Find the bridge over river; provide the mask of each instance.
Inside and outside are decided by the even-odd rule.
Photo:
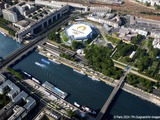
[[[115,96],[119,90],[123,85],[123,83],[127,74],[130,72],[131,68],[129,65],[125,68],[125,69],[123,73],[121,78],[120,79],[118,84],[117,85],[113,90],[108,99],[104,105],[99,113],[95,119],[96,120],[101,120],[103,116],[108,109],[113,100]]]

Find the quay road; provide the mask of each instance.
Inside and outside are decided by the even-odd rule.
[[[31,47],[36,44],[49,34],[49,33],[60,26],[64,23],[70,20],[72,18],[70,15],[70,17],[61,22],[51,29],[42,35],[39,36],[34,39],[29,43],[23,46],[16,51],[11,54],[7,57],[1,62],[0,63],[0,72],[2,72],[2,68],[9,64],[11,64],[11,61],[14,59],[18,59],[20,54],[24,54],[24,50],[25,51]]]
[[[106,102],[99,113],[95,119],[96,120],[101,120],[103,116],[108,109],[110,105],[112,102],[112,101],[119,90],[123,85],[124,80],[126,76],[129,72],[131,68],[130,66],[127,66],[123,74],[122,75],[122,76],[119,81],[119,85],[118,83],[117,85],[113,90],[111,94]]]

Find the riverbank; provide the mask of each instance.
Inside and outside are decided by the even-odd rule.
[[[160,106],[160,97],[154,95],[149,93],[147,93],[137,88],[134,88],[134,87],[127,84],[126,83],[122,89],[127,92],[139,97],[140,98],[148,101],[157,105],[158,106]],[[114,86],[118,84],[118,80],[116,80],[113,82],[109,82],[102,78],[100,78],[102,81],[109,85],[113,87]],[[78,68],[67,63],[65,63],[65,62],[58,59],[55,60],[57,60],[64,64],[64,65],[68,65],[66,66],[73,68]],[[46,57],[50,57],[51,56],[46,56],[48,55],[41,52],[38,53]],[[87,72],[81,69],[79,69],[86,73],[88,74]],[[94,74],[93,76],[95,76]]]
[[[71,110],[78,114],[78,115],[85,114],[85,112],[73,105],[65,100],[64,99],[55,97],[55,96],[54,94],[50,94],[49,91],[48,93],[46,89],[32,80],[31,79],[27,79],[25,80],[24,81],[24,82],[31,86],[31,87],[35,89],[34,92],[36,92],[36,91],[41,93],[43,96],[43,98],[46,98],[52,101],[53,102],[48,103],[48,105],[53,107],[53,105],[56,111],[56,107],[60,109],[60,107],[59,107],[60,105],[63,109],[57,111],[59,112],[59,113],[64,115],[65,117],[69,117],[65,115],[67,115],[67,111],[63,110],[64,109],[69,110]],[[88,114],[86,114],[87,118],[90,118],[87,120],[93,120],[94,118]]]
[[[10,33],[6,30],[0,27],[0,32],[2,32],[9,37],[14,39],[15,41],[15,37],[8,34]]]
[[[139,97],[140,98],[148,101],[155,104],[156,105],[160,107],[160,97],[154,95],[150,93],[147,93],[142,90],[138,88],[136,88],[132,86],[125,83],[125,84],[122,89],[127,92]]]

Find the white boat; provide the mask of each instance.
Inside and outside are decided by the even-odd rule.
[[[37,65],[42,67],[46,67],[45,66],[44,64],[41,64],[37,62],[34,63]]]
[[[49,58],[48,60],[53,62],[57,64],[61,64],[62,63],[54,59]]]
[[[92,79],[92,76],[88,74],[88,77]]]
[[[31,75],[26,72],[22,71],[23,73],[29,77],[31,77]]]
[[[32,77],[32,80],[39,84],[40,84],[40,81]]]
[[[5,36],[6,36],[2,31],[1,33]]]
[[[82,106],[82,109],[90,113],[95,114],[96,114],[96,112],[89,108],[85,106]]]
[[[100,79],[94,76],[92,76],[92,79],[96,81],[100,81]]]
[[[97,75],[97,73],[94,73],[94,75]]]
[[[100,81],[100,79],[94,76],[89,75],[87,76],[93,80],[98,81]]]
[[[77,69],[74,68],[73,71],[77,72],[83,75],[86,75],[86,73]]]
[[[74,102],[74,104],[76,107],[80,107],[80,105],[78,103]]]
[[[86,69],[84,68],[81,69],[86,71]]]
[[[93,74],[94,74],[92,70],[90,73]]]

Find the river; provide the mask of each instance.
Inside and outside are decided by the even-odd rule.
[[[17,41],[15,40],[14,40],[11,38],[7,36],[4,36],[1,32],[0,35],[0,58],[4,58],[3,59],[8,56],[8,55],[12,53],[22,46],[23,44],[15,42]]]
[[[62,64],[63,65],[58,65],[54,63],[50,62],[50,64],[47,64],[40,60],[43,59],[48,60],[47,58],[43,56],[38,54],[37,52],[33,52],[21,61],[15,65],[14,64],[13,69],[20,71],[25,71],[32,75],[43,83],[43,82],[48,81],[56,86],[65,92],[66,92],[70,95],[66,98],[67,101],[71,103],[76,102],[82,105],[88,106],[88,107],[93,109],[98,113],[109,96],[113,89],[114,88],[101,81],[100,82],[96,81],[94,81],[86,76],[80,74],[76,72],[71,68]],[[136,116],[143,116],[147,115],[152,116],[160,116],[160,107],[156,106],[156,105],[142,99],[138,97],[121,90],[118,94],[116,98],[111,106],[109,111],[106,114],[103,119],[106,120],[106,118],[109,119],[118,119],[118,117],[124,115],[128,115],[129,118]],[[41,66],[36,65],[35,62],[37,62],[41,64]]]

